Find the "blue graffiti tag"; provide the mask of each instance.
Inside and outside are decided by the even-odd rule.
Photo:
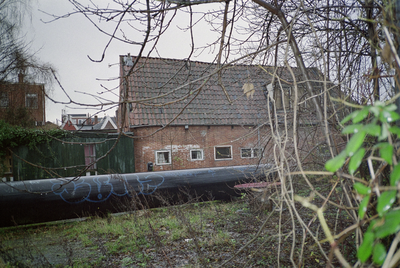
[[[152,174],[145,177],[145,180],[140,180],[138,177],[137,180],[140,184],[139,189],[139,193],[137,194],[149,195],[155,192],[158,186],[162,185],[164,181],[165,180],[163,176],[155,174]]]
[[[120,192],[118,193],[114,191],[114,187],[112,183],[110,183],[111,177],[109,176],[96,177],[88,179],[87,178],[69,182],[70,183],[61,182],[53,183],[52,190],[55,194],[60,196],[62,200],[68,203],[73,204],[77,204],[81,203],[85,201],[92,202],[101,202],[105,201],[113,194],[119,196],[130,195],[126,188],[127,183],[126,179],[122,179],[123,187],[122,193]],[[88,183],[90,179],[97,187],[92,187],[92,183]]]
[[[131,197],[130,192],[128,189],[129,184],[126,175],[118,176],[100,176],[92,178],[85,178],[70,182],[60,181],[52,184],[52,189],[53,193],[59,196],[64,201],[70,204],[78,204],[85,201],[97,203],[106,201],[112,195],[121,197],[126,195]],[[150,174],[143,179],[141,179],[136,175],[134,175],[134,179],[139,183],[138,187],[138,191],[135,191],[135,194],[140,195],[140,194],[147,195],[153,194],[157,189],[165,180],[163,176],[154,174]],[[122,187],[116,187],[115,183],[119,182],[122,183]],[[117,179],[117,181],[110,182],[112,178]]]
[[[80,179],[76,181],[72,181],[65,185],[64,186],[65,182],[63,182],[53,183],[52,188],[53,193],[60,196],[65,202],[72,204],[77,204],[85,201],[89,198],[91,191],[91,186],[90,184],[85,182],[81,179]]]

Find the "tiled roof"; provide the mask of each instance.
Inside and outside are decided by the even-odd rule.
[[[70,121],[72,120],[68,120],[62,124],[60,128],[62,129],[74,131],[95,131],[112,130],[116,130],[117,128],[116,118],[106,115],[106,116],[102,118],[98,118],[99,122],[96,124],[75,124]]]
[[[133,101],[130,114],[130,126],[165,125],[174,119],[172,125],[256,125],[265,122],[267,118],[267,110],[266,85],[271,83],[273,68],[268,66],[263,68],[253,65],[233,65],[223,69],[220,74],[222,84],[226,91],[226,95],[219,82],[219,75],[216,71],[217,64],[172,59],[150,58],[141,58],[128,79],[129,100]],[[276,73],[286,81],[292,81],[290,74],[286,68],[279,67]],[[126,56],[121,56],[122,70],[121,76],[127,75],[132,66],[126,66]],[[311,77],[317,78],[317,70],[309,69]],[[254,88],[253,94],[244,94],[245,89]],[[205,81],[205,83],[198,95],[198,90]],[[298,73],[297,69],[293,68],[294,72]],[[184,107],[185,111],[181,112]]]
[[[101,118],[100,119],[99,123],[93,125],[92,129],[95,130],[112,129],[117,129],[116,122],[116,121],[115,117],[111,117],[107,115],[105,117]]]

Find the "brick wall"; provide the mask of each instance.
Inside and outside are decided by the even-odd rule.
[[[191,126],[187,129],[183,126],[171,126],[149,137],[144,137],[153,133],[159,127],[154,127],[136,128],[133,134],[137,137],[134,142],[135,164],[136,172],[143,172],[147,171],[147,163],[152,162],[154,167],[154,171],[184,169],[241,165],[257,164],[259,160],[257,157],[251,158],[241,158],[241,148],[260,148],[259,137],[267,136],[268,128],[259,129],[249,126]],[[216,160],[214,150],[216,145],[227,146],[232,146],[232,160]],[[171,152],[171,164],[159,165],[156,164],[156,150],[165,150]],[[190,149],[203,149],[204,160],[191,160]]]
[[[6,84],[0,85],[0,94],[7,94],[3,97],[8,96],[8,105],[0,108],[0,120],[6,109],[11,109],[26,108],[32,120],[35,121],[45,122],[45,103],[44,86],[40,84]],[[37,98],[30,104],[35,104],[34,107],[26,107],[27,101],[26,102],[27,94],[35,95]]]
[[[133,130],[135,138],[134,143],[135,164],[136,172],[146,172],[148,162],[153,163],[153,170],[157,171],[213,167],[258,164],[260,158],[242,158],[241,153],[241,148],[265,148],[261,163],[274,163],[274,156],[279,157],[279,147],[283,148],[289,164],[295,166],[296,161],[294,147],[292,132],[290,129],[286,135],[282,128],[281,139],[281,146],[277,145],[272,137],[269,127],[263,127],[258,129],[253,126],[191,126],[187,129],[183,126],[171,126],[152,135],[160,127],[149,127],[137,128]],[[298,128],[298,148],[303,164],[316,164],[323,167],[325,161],[329,159],[329,149],[324,143],[325,137],[320,127],[312,126],[306,126]],[[215,146],[232,146],[232,159],[228,160],[215,160]],[[171,157],[171,164],[156,165],[156,151],[164,150],[170,153]],[[191,160],[190,149],[203,149],[204,160]],[[335,139],[340,140],[339,134]]]

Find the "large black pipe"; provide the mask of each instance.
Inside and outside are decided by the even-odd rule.
[[[71,178],[36,180],[9,182],[0,184],[0,227],[11,226],[60,220],[112,212],[127,211],[144,207],[153,207],[190,199],[194,200],[225,199],[235,195],[234,185],[243,182],[248,182],[257,178],[264,177],[265,171],[269,166],[240,166],[167,171],[111,175],[88,176],[75,179]]]

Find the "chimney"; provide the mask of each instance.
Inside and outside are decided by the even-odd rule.
[[[94,121],[95,126],[98,122],[98,117],[99,116],[95,115],[94,120]]]
[[[21,71],[18,75],[18,81],[20,84],[24,83],[24,74],[22,74]]]

